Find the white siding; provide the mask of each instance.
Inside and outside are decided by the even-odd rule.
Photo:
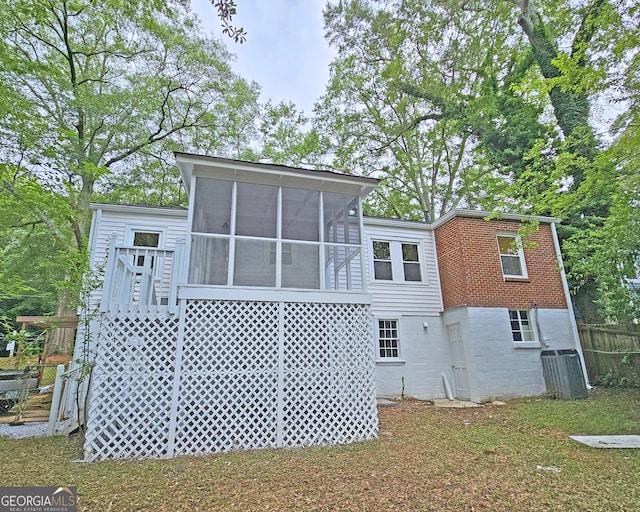
[[[377,319],[394,319],[398,321],[400,354],[397,361],[376,359],[376,392],[378,396],[397,397],[401,395],[427,399],[444,398],[446,394],[443,382],[443,372],[450,381],[450,357],[446,335],[440,314],[442,310],[442,302],[433,234],[430,226],[416,223],[386,222],[364,218],[364,263],[369,292],[372,298],[371,307],[377,332]],[[417,244],[419,248],[422,282],[388,281],[374,281],[372,244],[373,240]],[[377,336],[374,342],[378,356]],[[396,265],[396,271],[401,265]]]
[[[433,237],[433,232],[427,224],[423,229],[417,228],[412,223],[406,227],[370,225],[365,218],[364,233],[364,243],[365,267],[368,283],[368,291],[372,297],[372,311],[374,315],[390,315],[394,314],[419,315],[437,314],[441,312],[441,295]],[[421,268],[423,275],[423,282],[388,282],[374,281],[373,277],[372,256],[372,240],[409,242],[418,244],[421,251]]]
[[[92,261],[94,269],[104,266],[112,234],[116,233],[118,245],[124,245],[126,232],[128,227],[143,227],[161,229],[166,234],[162,249],[173,250],[178,240],[186,241],[187,233],[187,210],[173,210],[164,209],[154,212],[152,208],[124,206],[120,208],[110,205],[102,209],[98,208],[94,212],[92,224]],[[91,305],[97,305],[100,299],[101,289],[91,294]]]
[[[450,365],[449,349],[442,319],[438,316],[403,316],[398,318],[399,324],[399,347],[400,353],[397,361],[377,359],[375,372],[376,390],[377,395],[383,397],[398,397],[402,395],[423,399],[437,399],[446,397],[442,374],[445,373],[450,382],[451,378],[449,373]],[[374,328],[377,329],[377,317],[374,321]],[[423,326],[427,323],[428,327]]]

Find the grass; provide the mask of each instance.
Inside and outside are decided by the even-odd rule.
[[[88,464],[73,462],[81,453],[80,437],[17,440],[0,439],[0,466],[6,485],[77,485],[80,510],[93,511],[327,510],[524,511],[636,511],[640,502],[640,450],[596,450],[569,440],[569,434],[640,434],[640,392],[614,390],[596,393],[583,401],[521,400],[502,406],[487,405],[476,409],[438,409],[424,402],[404,401],[400,407],[380,409],[380,439],[350,446],[291,450],[267,450],[165,460],[111,461]]]

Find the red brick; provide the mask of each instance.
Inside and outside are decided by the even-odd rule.
[[[436,243],[443,299],[445,309],[462,306],[479,307],[507,307],[513,309],[531,308],[534,303],[543,308],[567,308],[561,274],[558,270],[552,231],[550,225],[541,223],[538,230],[529,239],[535,246],[524,251],[528,278],[523,282],[508,282],[503,276],[497,242],[497,232],[517,232],[521,225],[519,221],[497,220],[487,221],[479,218],[454,217],[435,230]]]

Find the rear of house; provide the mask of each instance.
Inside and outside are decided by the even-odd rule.
[[[148,456],[160,457],[248,448],[342,443],[371,439],[377,435],[376,396],[411,396],[429,399],[451,397],[474,400],[539,394],[545,391],[539,352],[545,347],[580,349],[564,277],[560,269],[553,219],[538,218],[539,226],[523,249],[518,233],[522,216],[486,221],[488,214],[457,209],[433,224],[362,217],[361,200],[375,187],[376,179],[183,154],[176,155],[190,199],[189,209],[95,204],[90,243],[92,265],[104,272],[103,283],[91,296],[98,308],[87,343],[78,343],[76,354],[88,353],[94,365],[88,402],[85,452],[88,459]]]
[[[376,354],[376,388],[379,396],[410,396],[429,399],[452,398],[482,402],[492,399],[540,395],[546,390],[541,360],[542,350],[574,350],[583,358],[559,252],[554,222],[558,219],[503,214],[498,220],[491,213],[457,209],[432,224],[384,219],[365,218],[365,236],[368,248],[367,276],[372,300]],[[523,226],[535,227],[529,235],[523,241],[519,233]]]

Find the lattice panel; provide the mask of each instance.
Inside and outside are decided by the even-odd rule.
[[[183,332],[179,333],[177,318],[147,315],[127,316],[103,315],[89,405],[85,452],[88,459],[139,457],[158,457],[282,446],[299,446],[345,443],[370,439],[377,435],[371,314],[367,305],[189,300],[183,308]]]
[[[224,451],[243,448],[276,447],[277,382],[278,358],[278,303],[269,302],[188,301],[186,316],[176,435],[175,455]]]
[[[104,313],[97,341],[97,355],[92,377],[85,442],[85,456],[90,460],[113,458],[160,457],[167,455],[175,356],[177,345],[178,323],[176,318],[144,315],[122,316]]]
[[[282,427],[283,431],[282,444],[288,446],[299,446],[321,444],[340,444],[374,438],[377,434],[377,417],[374,381],[374,363],[372,355],[372,335],[369,307],[360,305],[337,304],[289,303],[284,305],[284,374]]]

